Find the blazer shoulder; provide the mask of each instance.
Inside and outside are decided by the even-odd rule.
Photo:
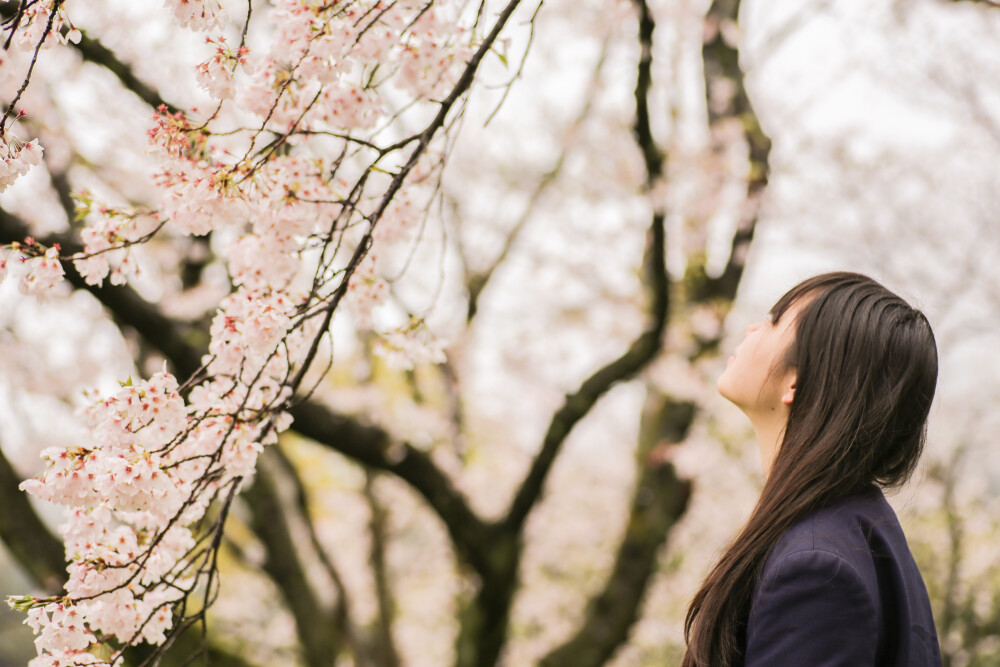
[[[871,597],[878,601],[882,596],[880,580],[885,578],[881,572],[888,563],[900,561],[904,563],[912,560],[905,537],[894,512],[880,491],[874,488],[865,493],[838,501],[808,515],[793,525],[779,541],[766,559],[760,573],[761,584],[772,579],[789,564],[789,556],[803,554],[794,560],[800,565],[849,567]],[[821,558],[819,554],[828,554],[830,558]],[[815,554],[812,558],[806,557],[807,553]],[[762,592],[758,587],[757,596]]]
[[[810,514],[792,526],[778,542],[765,565],[776,563],[793,553],[804,551],[822,551],[834,554],[850,564],[857,570],[863,571],[871,566],[872,548],[876,543],[905,548],[905,539],[895,513],[879,490],[875,489],[867,493],[842,500]]]

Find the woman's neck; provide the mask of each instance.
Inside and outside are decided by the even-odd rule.
[[[757,438],[763,473],[765,478],[768,476],[775,456],[781,443],[788,421],[788,410],[775,409],[766,413],[750,416]]]

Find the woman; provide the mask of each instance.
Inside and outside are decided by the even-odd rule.
[[[925,666],[942,664],[926,589],[895,516],[880,489],[900,487],[914,470],[923,446],[926,421],[937,381],[937,354],[933,334],[925,316],[872,279],[858,274],[838,272],[816,276],[794,287],[773,306],[766,322],[752,325],[717,383],[720,393],[743,410],[754,425],[766,478],[763,492],[747,524],[710,573],[690,605],[684,630],[688,644],[685,667]]]

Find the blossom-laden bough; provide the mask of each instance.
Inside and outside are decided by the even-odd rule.
[[[202,620],[218,592],[217,555],[226,515],[243,481],[254,472],[258,454],[291,424],[289,411],[319,377],[309,372],[327,336],[334,311],[346,304],[362,327],[372,328],[371,309],[387,298],[388,286],[371,248],[392,246],[425,215],[445,162],[445,148],[480,63],[493,47],[520,0],[511,0],[488,26],[483,15],[454,0],[278,0],[271,9],[268,46],[252,50],[246,44],[253,4],[236,24],[216,0],[166,0],[175,22],[204,34],[216,53],[195,68],[198,83],[218,102],[210,112],[158,108],[147,141],[159,164],[153,181],[161,196],[157,209],[114,207],[83,191],[74,195],[84,246],[72,255],[29,238],[0,249],[0,276],[17,281],[25,294],[44,294],[63,279],[63,261],[70,261],[88,284],[122,283],[142,268],[131,250],[162,234],[230,238],[222,252],[235,290],[221,302],[210,326],[211,340],[200,369],[182,383],[166,370],[144,381],[126,380],[116,394],[96,398],[84,417],[92,438],[76,447],[45,450],[47,469],[22,487],[34,496],[69,507],[69,519],[62,529],[70,564],[65,596],[11,598],[37,634],[34,667],[122,663],[125,648],[143,642],[166,647],[187,627]],[[31,112],[14,110],[46,48],[82,39],[70,19],[72,1],[22,0],[6,17],[1,76],[21,82],[0,123],[0,188],[5,189],[41,159],[41,145],[14,136],[14,124]],[[387,348],[433,359],[436,344],[419,322],[386,334]],[[422,120],[419,132],[406,131],[414,116]]]

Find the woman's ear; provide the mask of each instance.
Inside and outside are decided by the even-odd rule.
[[[782,404],[789,406],[793,403],[797,378],[797,374],[793,371],[787,376],[781,397]]]

